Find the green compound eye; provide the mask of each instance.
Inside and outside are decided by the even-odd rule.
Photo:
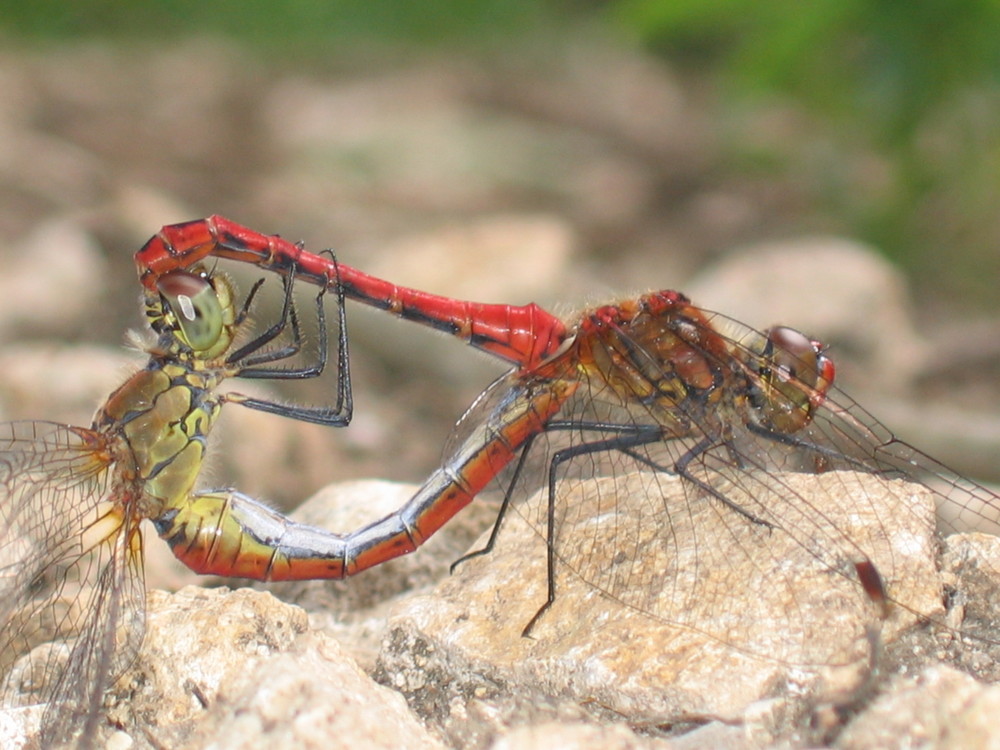
[[[179,336],[196,352],[207,352],[218,343],[223,329],[223,310],[215,289],[206,278],[183,271],[176,271],[164,275],[157,281],[157,287],[175,317]]]

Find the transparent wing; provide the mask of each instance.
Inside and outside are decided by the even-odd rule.
[[[1000,517],[1000,497],[959,476],[902,441],[841,392],[831,389],[808,425],[790,434],[769,430],[750,420],[752,380],[762,355],[739,342],[761,339],[763,335],[720,316],[709,316],[707,333],[724,339],[726,346],[706,355],[718,374],[718,392],[677,399],[670,405],[649,395],[663,392],[680,377],[639,340],[628,347],[651,375],[646,384],[628,391],[593,368],[579,368],[581,386],[532,444],[522,472],[501,477],[520,501],[518,510],[544,539],[547,535],[549,473],[554,480],[556,577],[568,571],[632,609],[756,655],[812,664],[843,663],[857,657],[804,626],[802,613],[817,606],[867,611],[878,622],[882,584],[898,628],[920,619],[942,620],[941,591],[920,582],[937,579],[933,564],[939,533],[952,533],[960,523],[995,531]],[[734,586],[760,593],[760,612],[733,611]],[[799,647],[793,656],[777,657],[779,644],[790,639]],[[503,410],[504,393],[491,390],[484,403]],[[859,626],[843,643],[863,643],[866,632]],[[887,480],[876,489],[863,476],[877,475]]]
[[[135,656],[143,633],[144,594],[141,566],[141,545],[136,520],[122,516],[126,498],[112,498],[112,492],[128,492],[127,482],[113,483],[111,447],[99,432],[47,422],[0,423],[0,677],[0,695],[5,705],[49,704],[42,723],[46,741],[64,741],[91,716],[110,680],[122,671]]]
[[[79,635],[61,649],[64,665],[48,692],[48,707],[43,718],[42,735],[44,744],[68,742],[75,734],[79,734],[78,748],[87,748],[94,739],[103,694],[134,660],[140,648],[145,631],[145,588],[143,574],[141,535],[136,518],[132,518],[111,538],[90,553],[91,560],[87,562],[90,584],[89,590],[77,598]]]

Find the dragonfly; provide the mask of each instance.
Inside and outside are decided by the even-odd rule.
[[[38,657],[29,667],[55,675],[44,726],[49,737],[66,737],[81,721],[88,736],[103,689],[134,658],[142,632],[141,538],[137,521],[148,517],[179,559],[197,572],[269,580],[342,578],[416,549],[507,469],[511,475],[493,533],[482,552],[491,550],[506,512],[536,483],[529,464],[547,465],[545,509],[538,524],[547,541],[548,597],[523,631],[528,634],[556,598],[556,568],[566,557],[559,518],[566,510],[559,482],[577,465],[581,476],[616,476],[635,469],[681,476],[694,496],[709,499],[740,522],[848,553],[858,589],[875,602],[893,600],[870,556],[841,529],[825,529],[811,514],[810,504],[773,478],[775,467],[818,473],[847,469],[951,482],[938,496],[943,504],[994,522],[1000,502],[983,487],[948,476],[946,469],[900,441],[833,387],[834,368],[818,343],[787,327],[757,332],[720,315],[700,310],[679,293],[662,292],[590,311],[550,341],[563,340],[545,356],[529,345],[508,356],[518,367],[492,385],[464,416],[448,459],[398,512],[345,535],[297,524],[236,490],[193,492],[206,434],[223,403],[230,401],[310,421],[342,425],[351,409],[343,315],[344,289],[337,285],[341,328],[337,408],[317,411],[286,407],[232,394],[213,396],[222,377],[283,377],[273,364],[297,349],[298,325],[290,297],[297,267],[281,260],[287,298],[280,322],[246,345],[234,349],[235,333],[245,321],[252,292],[239,313],[225,279],[186,263],[224,255],[214,239],[198,257],[146,265],[147,314],[160,337],[146,371],[176,375],[145,385],[127,383],[113,394],[90,430],[36,422],[9,425],[8,462],[15,467],[6,481],[11,508],[5,568],[17,601],[4,614],[9,643],[0,653],[22,654],[45,635],[23,623],[50,620],[80,632],[65,667],[56,669],[54,657]],[[600,563],[575,572],[637,608],[658,615],[638,579],[618,588],[600,581]],[[792,521],[761,502],[739,502],[727,491],[727,482],[769,492],[795,513]],[[44,595],[69,585],[59,564],[96,583],[89,601],[58,599]],[[264,348],[287,325],[291,325],[294,346],[274,352]],[[156,478],[127,466],[137,448]],[[325,270],[311,279],[322,293],[331,285]],[[164,415],[149,406],[174,403],[175,413]],[[204,334],[201,320],[222,318]],[[28,551],[33,546],[48,552],[36,561]],[[41,592],[41,606],[25,597]]]
[[[821,505],[781,477],[789,472],[821,475],[852,472],[919,482],[934,494],[942,516],[936,521],[917,500],[903,500],[901,509],[930,534],[955,532],[959,526],[1000,529],[1000,496],[959,476],[893,434],[834,385],[835,367],[820,343],[785,325],[758,331],[720,314],[700,309],[680,292],[666,290],[587,311],[571,326],[561,348],[536,362],[526,362],[492,384],[463,416],[443,464],[402,508],[346,534],[314,530],[293,546],[311,551],[295,570],[269,572],[268,578],[344,578],[415,550],[493,482],[502,482],[503,496],[493,530],[484,547],[469,556],[489,553],[496,541],[505,515],[540,487],[545,498],[531,522],[546,541],[546,598],[521,632],[529,636],[556,599],[558,566],[575,559],[573,573],[631,608],[680,625],[700,627],[662,602],[693,602],[703,598],[706,579],[673,569],[665,583],[634,574],[608,573],[635,550],[610,546],[583,563],[571,550],[581,542],[562,530],[573,514],[567,479],[622,478],[637,472],[681,479],[689,508],[672,508],[660,501],[654,480],[640,516],[669,549],[670,514],[694,515],[693,506],[707,503],[726,518],[733,537],[743,528],[760,531],[765,539],[783,536],[839,574],[884,616],[893,604],[923,618],[922,606],[887,586],[880,541],[856,539],[824,512]],[[221,530],[197,520],[158,527],[177,557],[197,571],[231,574],[231,563],[214,564],[208,553]],[[609,502],[594,523],[624,540],[652,533]],[[886,512],[866,497],[852,496],[843,480],[844,495],[830,500],[883,520]],[[300,529],[274,513],[266,519],[274,539],[295,539]],[[253,521],[263,523],[263,511],[248,497],[232,490],[224,496],[227,507],[255,508]],[[714,539],[698,539],[704,559],[731,566]],[[221,529],[223,537],[240,538],[249,525]],[[721,641],[734,638],[731,624],[715,635]],[[653,597],[666,586],[669,597]]]
[[[786,477],[791,473],[835,479],[816,486],[832,506],[845,507],[846,516],[874,516],[876,528],[890,529],[888,513],[900,513],[933,540],[965,528],[1000,529],[1000,495],[962,477],[899,438],[834,385],[835,367],[821,343],[790,327],[778,326],[760,332],[724,315],[700,309],[680,292],[665,290],[587,311],[576,320],[559,350],[535,363],[517,367],[493,383],[464,414],[442,465],[403,506],[382,518],[347,533],[311,532],[312,557],[296,570],[312,578],[344,578],[415,550],[489,486],[499,481],[503,493],[494,527],[485,545],[457,562],[492,551],[509,510],[523,508],[538,489],[542,498],[528,521],[546,542],[546,596],[521,632],[529,637],[557,599],[560,566],[631,609],[684,628],[708,630],[707,636],[746,651],[749,631],[730,616],[707,626],[695,619],[702,608],[684,606],[710,599],[712,565],[755,564],[744,536],[748,530],[759,548],[780,537],[806,552],[817,567],[840,579],[883,620],[894,607],[943,625],[923,599],[913,599],[893,582],[893,560],[884,535],[859,539],[818,500]],[[650,478],[637,516],[620,511],[611,492],[589,523],[593,539],[609,539],[607,546],[578,538],[568,531],[580,526],[572,504],[574,480],[602,478],[621,484],[638,473]],[[642,546],[676,556],[670,529],[706,509],[721,518],[737,550],[724,552],[720,540],[696,533],[696,569],[630,567]],[[177,556],[197,570],[226,572],[206,564],[205,553],[217,530],[177,523],[165,536]],[[845,476],[858,473],[917,483],[935,497],[938,518],[918,494],[897,487],[899,505],[888,511]],[[685,499],[681,506],[667,504],[658,476],[681,480]],[[290,522],[272,515],[276,538],[293,538]],[[251,507],[252,499],[230,491],[226,503]],[[867,630],[856,635],[870,644],[873,636]],[[594,553],[582,556],[575,550],[583,545]],[[787,580],[764,585],[791,586]]]
[[[567,334],[562,320],[533,303],[522,306],[470,302],[399,286],[360,271],[322,254],[311,253],[300,243],[291,243],[277,235],[265,235],[217,215],[165,226],[134,255],[142,286],[152,291],[161,275],[187,267],[210,258],[223,258],[252,264],[262,269],[287,276],[291,271],[301,280],[328,288],[338,285],[349,298],[453,335],[486,352],[519,366],[528,366],[540,361],[558,349]]]
[[[338,296],[337,404],[317,407],[272,402],[234,392],[219,394],[218,387],[226,377],[291,379],[317,376],[329,358],[322,288],[315,301],[319,335],[314,362],[289,362],[303,350],[302,328],[293,300],[294,272],[284,278],[284,306],[277,322],[245,343],[250,309],[263,280],[254,285],[241,307],[227,278],[197,267],[163,274],[145,297],[145,315],[157,339],[148,349],[150,361],[110,395],[88,428],[41,421],[0,423],[0,693],[6,706],[27,691],[30,703],[46,703],[41,732],[41,746],[62,745],[78,733],[83,748],[94,738],[98,705],[106,688],[136,657],[144,632],[145,597],[141,521],[148,518],[161,527],[179,515],[228,512],[194,490],[210,432],[224,404],[231,403],[313,423],[344,427],[351,419],[352,409],[343,295]],[[236,554],[238,571],[254,568],[260,573],[290,565],[251,544],[235,554],[223,538],[213,547],[219,557]]]

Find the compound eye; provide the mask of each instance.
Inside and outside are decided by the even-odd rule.
[[[768,428],[788,434],[800,430],[812,421],[816,411],[824,401],[833,381],[834,373],[833,363],[823,354],[821,345],[795,330],[787,327],[775,327],[765,332],[766,342],[759,352],[757,361],[759,401],[757,405],[757,413]]]
[[[820,370],[819,351],[816,344],[799,331],[788,327],[774,327],[767,332],[768,338],[773,345],[772,354],[773,367],[781,370],[790,378],[796,379],[810,388],[815,388],[821,375]]]
[[[157,282],[158,290],[175,317],[179,335],[193,351],[202,352],[209,350],[219,341],[223,328],[223,310],[215,290],[209,280],[202,276],[183,271],[175,271],[163,275]]]

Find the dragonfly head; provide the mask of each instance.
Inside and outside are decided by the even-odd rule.
[[[834,379],[834,364],[825,354],[821,344],[792,328],[780,326],[766,330],[757,345],[750,347],[755,356],[750,364],[753,374],[750,397],[757,423],[767,429],[786,434],[796,432],[811,422],[817,409],[821,406]]]
[[[231,286],[223,276],[214,277],[203,271],[172,271],[161,276],[156,283],[156,292],[147,296],[147,311],[151,327],[162,336],[168,336],[175,342],[204,358],[218,356],[227,350],[233,340],[232,327],[234,316]]]

